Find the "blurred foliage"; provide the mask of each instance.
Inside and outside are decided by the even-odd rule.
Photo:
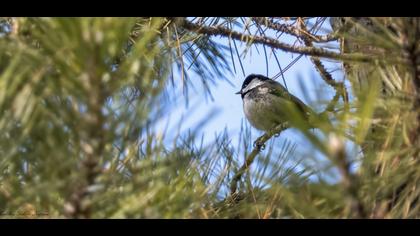
[[[276,141],[272,138],[241,179],[236,193],[232,194],[228,190],[233,177],[253,148],[250,129],[246,124],[242,125],[238,144],[232,143],[232,135],[225,131],[215,136],[214,142],[205,145],[192,126],[190,132],[178,133],[172,128],[160,131],[157,124],[169,113],[175,110],[173,98],[176,88],[182,87],[184,96],[188,98],[188,88],[193,86],[192,78],[199,78],[206,96],[210,95],[217,78],[226,80],[226,74],[236,70],[234,55],[241,61],[235,40],[229,37],[229,46],[217,43],[212,35],[186,29],[178,18],[1,18],[0,23],[0,209],[2,218],[299,218],[419,218],[420,90],[420,20],[416,18],[331,18],[333,41],[339,40],[341,53],[354,52],[369,55],[381,55],[383,59],[361,62],[344,60],[345,81],[349,81],[350,101],[338,99],[343,90],[330,83],[338,94],[327,104],[328,116],[319,116],[317,133],[305,128],[309,126],[302,117],[293,117],[294,112],[290,109],[292,123],[327,160],[322,162],[307,154],[291,140]],[[204,27],[223,27],[264,37],[272,30],[281,42],[284,28],[297,39],[315,38],[326,33],[321,28],[327,18],[289,18],[271,17],[261,21],[250,18],[198,18],[187,19]],[[304,22],[311,31],[301,35],[295,31]],[[339,181],[332,181],[323,175],[337,170]],[[315,41],[315,47],[329,49],[329,41]],[[398,57],[407,63],[394,64],[387,61],[387,57]],[[359,148],[355,151],[347,149],[348,138]],[[203,125],[211,116],[203,116]],[[246,51],[255,43],[249,41]],[[284,26],[277,28],[267,22]]]

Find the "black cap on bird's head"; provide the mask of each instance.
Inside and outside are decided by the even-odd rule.
[[[269,78],[263,75],[257,74],[249,74],[245,79],[242,85],[241,90],[235,93],[236,94],[241,94],[242,98],[244,96],[243,92],[244,88],[245,88],[255,79],[257,79],[261,81],[269,80]]]

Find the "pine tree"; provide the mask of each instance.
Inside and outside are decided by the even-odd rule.
[[[193,18],[154,17],[150,18],[4,18],[0,20],[0,195],[0,210],[2,218],[415,218],[419,217],[420,83],[420,18],[331,18],[332,32],[324,32],[321,27],[328,24],[327,18],[241,17],[199,17]],[[284,51],[309,57],[325,86],[336,95],[322,107],[328,116],[319,118],[320,126],[316,132],[307,129],[308,125],[301,117],[296,117],[293,127],[304,135],[327,159],[319,168],[297,153],[294,141],[275,142],[275,137],[290,126],[280,126],[258,138],[259,145],[254,145],[248,125],[242,127],[239,144],[234,144],[228,131],[218,134],[212,143],[203,145],[193,126],[189,132],[179,133],[173,130],[159,131],[158,123],[174,109],[172,95],[179,86],[183,88],[183,95],[187,100],[193,72],[200,77],[205,96],[211,96],[216,79],[227,79],[225,73],[238,70],[234,57],[242,65],[237,42],[246,42],[246,51],[255,45],[263,45],[265,55]],[[337,78],[326,65],[331,62],[342,66],[345,79]],[[345,145],[349,139],[360,148],[360,152],[353,152]],[[282,38],[283,33],[293,37],[297,42],[292,45]],[[219,36],[228,39],[228,45],[220,44],[214,39]],[[332,183],[326,176],[332,173],[340,180]],[[340,48],[330,49],[333,42],[339,43]],[[280,70],[279,76],[293,64]]]

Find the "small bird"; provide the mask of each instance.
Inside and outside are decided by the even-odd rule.
[[[278,125],[288,121],[297,117],[296,114],[307,120],[311,114],[316,114],[313,110],[306,105],[298,98],[291,94],[279,83],[265,76],[257,74],[252,74],[247,76],[242,85],[242,89],[235,94],[240,94],[243,101],[243,107],[246,118],[256,129],[268,132]]]

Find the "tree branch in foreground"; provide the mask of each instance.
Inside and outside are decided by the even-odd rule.
[[[344,144],[342,140],[337,137],[333,135],[330,138],[330,158],[335,164],[341,176],[341,183],[346,193],[350,200],[350,209],[353,214],[353,217],[358,218],[367,218],[368,216],[367,211],[362,201],[359,196],[358,192],[360,188],[358,175],[351,172],[351,164],[347,157]]]

